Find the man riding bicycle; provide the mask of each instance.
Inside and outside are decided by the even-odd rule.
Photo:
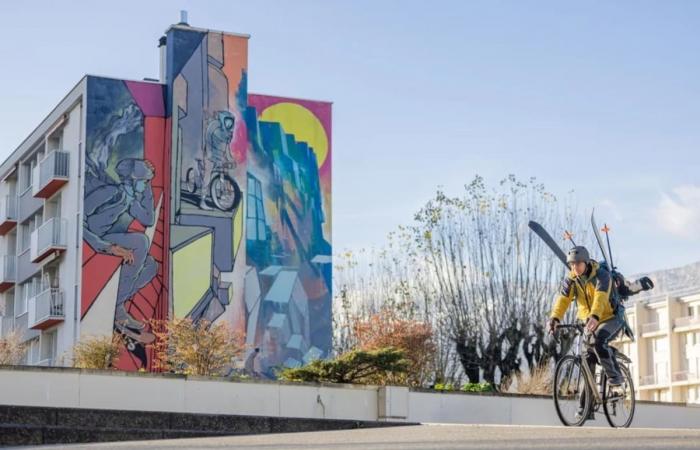
[[[586,330],[595,335],[595,344],[589,348],[586,360],[593,374],[598,358],[604,370],[613,393],[618,394],[624,380],[617,361],[609,346],[609,342],[613,340],[624,326],[623,322],[615,316],[610,300],[612,289],[611,275],[608,269],[590,258],[588,250],[582,246],[576,246],[567,253],[567,263],[571,270],[562,282],[559,295],[554,304],[548,324],[550,333],[554,333],[571,303],[575,298],[578,306],[578,319],[585,322]]]

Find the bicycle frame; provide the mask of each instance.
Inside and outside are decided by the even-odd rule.
[[[584,342],[585,336],[580,330],[581,327],[577,325],[569,325],[565,324],[558,327],[574,329],[578,332],[576,338],[578,341],[572,348],[576,347],[572,354],[577,360],[582,368],[586,382],[592,392],[593,392],[594,402],[598,404],[602,404],[602,399],[595,379],[595,375],[591,372],[589,365],[582,355],[581,349],[585,346],[587,351],[591,346],[600,366],[600,358],[595,348]]]

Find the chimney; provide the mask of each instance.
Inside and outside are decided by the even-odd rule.
[[[188,14],[186,10],[181,10],[180,13],[180,21],[178,25],[182,25],[189,26],[188,21]]]
[[[166,73],[166,53],[167,40],[166,36],[162,36],[159,40],[158,46],[160,54],[160,65],[159,78],[161,83],[165,83]]]

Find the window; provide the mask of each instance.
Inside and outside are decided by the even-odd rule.
[[[53,361],[56,356],[57,350],[57,331],[55,330],[48,333],[41,334],[41,355],[40,357],[41,361],[48,361],[49,365],[53,365]]]
[[[36,230],[42,223],[42,214],[43,213],[39,212],[22,224],[21,229],[21,242],[20,253],[26,250],[30,247],[31,240],[31,236],[32,232]]]
[[[38,336],[37,338],[31,340],[28,344],[27,357],[28,361],[27,361],[30,365],[38,363],[40,360],[40,344]]]
[[[20,164],[20,182],[21,180],[20,189],[21,193],[22,193],[31,186],[31,178],[32,176],[31,163],[30,161]]]
[[[32,278],[22,283],[18,287],[18,293],[15,299],[15,315],[19,316],[27,312],[28,300],[41,292],[41,275],[37,275]]]
[[[248,173],[247,192],[247,202],[246,225],[247,229],[246,236],[248,240],[266,241],[267,237],[265,215],[263,203],[263,195],[260,181]]]

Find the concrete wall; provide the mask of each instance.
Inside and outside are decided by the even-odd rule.
[[[544,397],[487,395],[456,393],[437,393],[425,391],[411,391],[403,387],[293,384],[273,382],[237,382],[182,376],[51,368],[16,368],[0,367],[0,404],[11,405],[105,409],[287,417],[362,420],[386,420],[431,423],[459,423],[521,425],[559,425],[552,400]],[[633,426],[657,428],[700,428],[700,408],[673,404],[638,402]],[[601,412],[595,421],[586,425],[608,426]]]
[[[556,413],[552,399],[544,397],[516,396],[500,396],[453,393],[441,393],[409,392],[408,419],[416,422],[490,424],[535,425],[561,425]],[[700,428],[700,407],[695,407],[669,403],[637,402],[633,427],[664,428]],[[596,414],[596,420],[587,422],[585,426],[596,426],[609,427],[602,411]]]

